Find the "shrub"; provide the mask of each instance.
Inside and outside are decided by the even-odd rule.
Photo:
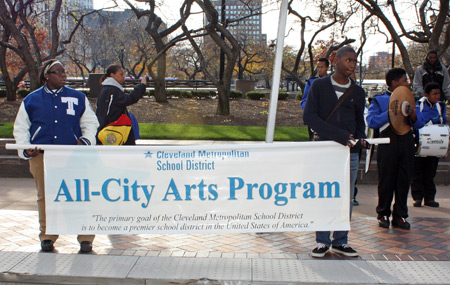
[[[25,98],[30,92],[30,90],[28,89],[20,89],[22,90],[18,90],[17,93],[18,98]]]
[[[7,89],[0,89],[0,98],[4,98],[7,97],[6,90]]]
[[[191,90],[192,97],[197,97],[201,99],[202,98],[210,98],[216,95],[216,92],[212,90],[193,90],[192,92]]]
[[[303,95],[301,91],[299,91],[296,95],[295,99],[298,100],[302,100]]]
[[[237,90],[230,90],[230,99],[235,99],[242,98],[242,92]]]
[[[155,92],[155,90],[153,89],[149,89],[147,90],[146,91],[145,96],[152,97],[150,96],[154,96]]]
[[[191,92],[186,90],[171,89],[167,89],[166,91],[166,95],[169,97],[186,98],[191,98],[192,96]]]
[[[252,100],[259,100],[265,97],[265,93],[260,91],[250,91],[246,93],[246,98]]]
[[[284,92],[279,92],[278,96],[278,100],[286,100],[288,97],[288,93],[283,91]]]

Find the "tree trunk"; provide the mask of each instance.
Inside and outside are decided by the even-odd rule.
[[[231,49],[232,53],[230,57],[227,57],[226,64],[224,72],[223,79],[217,81],[218,99],[217,115],[230,115],[230,106],[229,102],[231,83],[233,73],[237,58],[240,51],[239,48],[235,49]]]
[[[34,68],[29,69],[28,74],[28,75],[30,79],[30,91],[33,91],[41,87],[41,85],[39,75],[39,64],[37,64],[32,67]]]
[[[9,78],[5,77],[5,82],[7,101],[16,101],[17,97],[17,84],[14,84]]]
[[[157,64],[157,70],[155,78],[153,78],[155,86],[155,98],[156,102],[162,103],[166,103],[168,102],[166,92],[165,78],[166,72],[166,54],[164,54],[158,59]]]
[[[217,85],[218,97],[218,103],[216,115],[230,115],[229,95],[230,93],[230,85],[225,84],[224,80],[219,80]]]

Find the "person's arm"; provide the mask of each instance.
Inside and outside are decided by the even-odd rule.
[[[15,139],[16,144],[30,144],[30,139],[31,137],[30,132],[31,122],[28,115],[26,110],[23,101],[18,111],[14,125],[13,131],[13,135]],[[25,159],[29,159],[33,156],[25,150],[18,150],[18,154],[20,158]]]
[[[423,115],[418,104],[417,105],[413,105],[413,108],[411,109],[410,116],[410,124],[414,127],[418,129],[422,128],[425,124],[425,120]]]
[[[304,91],[302,98],[301,105],[302,109],[306,108],[305,107],[308,96],[308,95],[310,88],[310,84],[311,86],[310,80],[307,80]]]
[[[85,97],[85,110],[82,115],[80,119],[80,126],[82,135],[79,139],[80,142],[85,145],[95,145],[96,143],[96,135],[99,125],[99,123],[97,117],[92,109],[88,99],[89,98]]]
[[[129,95],[124,92],[123,92],[117,88],[114,88],[113,96],[113,100],[112,104],[121,107],[126,107],[135,103],[139,101],[139,99],[143,97],[145,94],[146,89],[146,85],[142,83],[139,83],[141,84],[136,85],[132,92]]]
[[[417,96],[421,97],[424,95],[422,77],[422,71],[421,73],[422,67],[420,66],[416,71],[414,76],[413,87],[414,91],[414,95]]]
[[[320,117],[320,102],[327,102],[327,98],[321,98],[321,96],[326,96],[326,89],[321,95],[316,79],[313,83],[309,92],[308,100],[307,100],[303,114],[304,123],[310,127],[319,134],[320,137],[328,139],[333,140],[343,145],[347,145],[351,134],[350,133],[335,126],[327,122]]]
[[[374,129],[378,129],[388,123],[388,112],[387,108],[383,111],[379,103],[376,98],[374,98],[369,106],[368,115],[366,119],[368,124],[370,128]]]
[[[135,87],[131,93],[130,96],[132,98],[133,102],[132,104],[136,103],[136,102],[144,96],[146,91],[146,85],[145,83],[141,83],[136,86]]]

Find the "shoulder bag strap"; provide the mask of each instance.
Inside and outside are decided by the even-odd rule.
[[[352,84],[346,91],[339,99],[338,102],[334,108],[328,116],[326,120],[327,123],[331,117],[335,112],[349,96],[353,91],[355,88],[356,84]]]

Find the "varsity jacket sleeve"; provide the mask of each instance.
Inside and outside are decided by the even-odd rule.
[[[30,132],[31,122],[28,115],[27,111],[26,111],[24,103],[22,102],[18,111],[14,125],[13,131],[13,135],[17,144],[30,144]],[[30,157],[25,154],[25,150],[18,150],[18,154],[20,158],[25,159],[29,159],[32,157]]]
[[[379,102],[374,98],[371,103],[369,107],[367,119],[366,118],[369,127],[373,129],[378,129],[388,123],[388,111],[387,107],[386,110],[382,110],[382,109]]]
[[[417,96],[422,97],[424,94],[422,78],[423,68],[422,66],[419,66],[416,71],[414,76],[413,87],[414,91],[414,95]]]
[[[85,97],[85,110],[83,114],[80,119],[80,126],[82,134],[82,135],[79,139],[86,145],[95,145],[96,143],[96,135],[99,124],[97,117],[94,112],[87,97]]]
[[[320,117],[320,102],[324,103],[324,102],[328,101],[326,97],[322,99],[319,90],[318,84],[316,84],[317,80],[316,79],[313,83],[309,92],[308,100],[307,100],[303,114],[304,123],[310,127],[319,134],[320,137],[327,138],[335,141],[343,145],[347,144],[350,134],[349,132],[339,128],[327,122]]]

